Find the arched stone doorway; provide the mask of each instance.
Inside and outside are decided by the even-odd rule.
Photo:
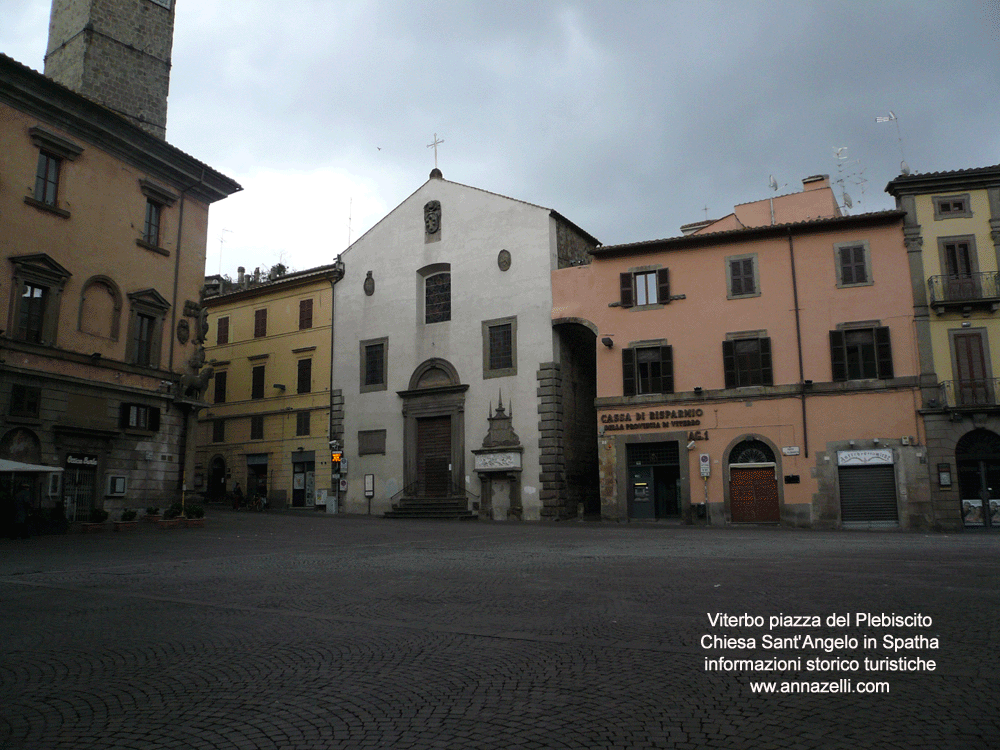
[[[419,365],[411,376],[408,390],[397,392],[403,400],[404,436],[404,461],[405,495],[411,497],[447,497],[465,493],[464,473],[464,414],[465,394],[470,386],[461,383],[458,372],[450,362],[439,358],[432,358]]]
[[[773,448],[757,436],[747,436],[731,447],[728,460],[729,482],[728,481],[730,519],[731,523],[780,523],[780,499],[777,478],[777,463]]]
[[[965,528],[985,528],[1000,529],[1000,436],[988,430],[976,429],[963,436],[956,445],[956,459],[962,518]]]

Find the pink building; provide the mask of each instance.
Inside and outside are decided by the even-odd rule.
[[[685,236],[595,249],[593,264],[553,271],[553,324],[582,324],[596,334],[597,418],[602,516],[611,520],[679,518],[699,523],[776,523],[812,527],[925,527],[931,524],[928,477],[919,408],[918,368],[910,277],[900,210],[842,217],[825,176],[804,180],[804,192],[746,204],[718,222],[685,227],[695,230]]]

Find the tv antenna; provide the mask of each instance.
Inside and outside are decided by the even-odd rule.
[[[776,192],[780,189],[787,186],[787,183],[779,186],[777,181],[773,174],[769,178],[769,186],[772,191]],[[775,215],[773,201],[773,195],[769,199],[770,205],[771,223],[772,227],[775,223]]]
[[[876,116],[876,123],[894,122],[896,126],[898,143],[901,157],[900,170],[903,175],[909,175],[911,170],[905,159],[905,155],[903,151],[903,141],[899,124],[899,119],[890,109],[887,116]]]
[[[847,191],[847,183],[858,187],[862,196],[858,203],[863,203],[863,197],[867,180],[863,177],[864,171],[860,165],[860,160],[855,159],[851,163],[847,154],[848,147],[833,147],[834,157],[838,162],[838,176],[835,184],[839,186],[841,194],[841,202],[844,208],[849,209],[854,207],[854,201]]]

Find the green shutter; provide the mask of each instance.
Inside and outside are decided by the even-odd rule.
[[[626,348],[622,350],[623,391],[623,396],[634,396],[636,392],[636,369],[633,349]]]
[[[876,354],[878,366],[878,377],[885,379],[894,378],[890,338],[890,329],[887,327],[877,327],[875,330]]]
[[[669,268],[662,268],[657,271],[658,298],[657,301],[661,304],[668,304],[670,301],[670,291]]]
[[[660,346],[661,374],[661,393],[673,393],[674,389],[672,351],[672,346],[668,345]]]
[[[733,388],[737,387],[737,377],[736,368],[735,349],[734,342],[729,340],[722,341],[723,351],[723,360],[725,379],[725,389]]]
[[[620,273],[620,302],[622,307],[629,308],[634,305],[633,282],[633,278],[631,273]]]
[[[832,381],[845,381],[849,378],[847,376],[846,355],[845,340],[843,331],[834,330],[829,333],[831,354],[832,376]]]
[[[762,380],[762,384],[769,386],[774,384],[771,351],[770,337],[763,337],[759,339],[760,353],[760,361]]]

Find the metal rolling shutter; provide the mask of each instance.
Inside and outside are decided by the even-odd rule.
[[[895,474],[893,465],[878,465],[876,466],[841,466],[839,470],[842,527],[847,528],[877,528],[898,526]]]

